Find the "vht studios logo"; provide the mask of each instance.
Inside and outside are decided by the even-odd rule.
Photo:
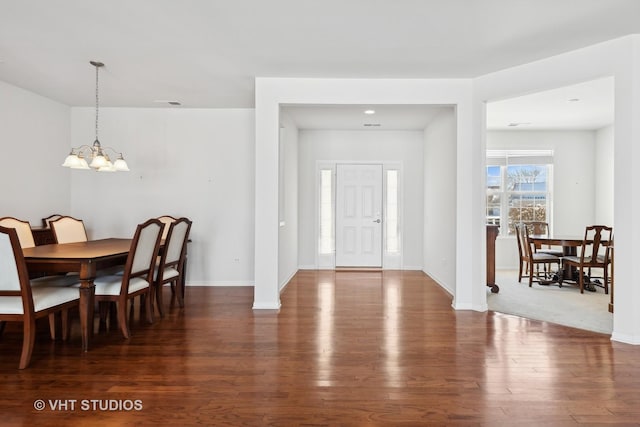
[[[85,411],[139,411],[143,409],[142,400],[131,400],[127,399],[123,400],[111,399],[51,399],[47,400],[39,399],[34,401],[33,407],[38,411],[42,411],[46,409],[53,411],[74,411],[78,410]]]

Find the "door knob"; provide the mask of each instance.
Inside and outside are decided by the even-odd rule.
[[[379,219],[372,221],[376,223],[381,223],[381,220]]]

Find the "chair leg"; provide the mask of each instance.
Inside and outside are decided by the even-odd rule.
[[[100,332],[108,330],[107,329],[107,320],[110,303],[109,301],[101,301],[98,303],[99,321],[99,330]]]
[[[185,287],[185,283],[183,279],[183,278],[182,274],[176,282],[176,285],[178,297],[179,307],[184,308]]]
[[[113,330],[117,329],[118,307],[118,303],[111,301],[113,302],[109,302],[109,312],[108,316],[109,322],[109,330]]]
[[[579,285],[581,295],[583,292],[584,294],[584,272],[582,268],[580,268],[579,271]]]
[[[69,311],[68,309],[64,309],[61,313],[61,323],[62,339],[63,341],[67,341],[70,334],[70,323],[68,319],[69,319]]]
[[[51,340],[55,340],[56,338],[56,313],[50,313],[48,316],[50,334]]]
[[[35,319],[31,319],[30,321],[25,321],[23,325],[23,346],[20,360],[19,365],[19,369],[25,369],[29,365],[35,340]]]
[[[524,261],[520,260],[519,268],[519,272],[518,281],[520,283],[522,278],[523,268]]]
[[[128,326],[127,315],[127,300],[124,301],[119,301],[117,310],[118,312],[118,321],[121,330],[125,339],[130,339],[130,334]],[[133,303],[131,306],[133,307]]]
[[[143,294],[142,297],[146,297],[144,299],[144,303],[146,314],[147,322],[151,324],[152,322],[153,324],[152,304],[153,300],[151,296],[152,294],[151,295],[152,288],[149,288],[149,291],[148,295]]]
[[[165,287],[161,284],[157,284],[155,287],[155,301],[160,317],[162,318],[164,317],[164,313],[163,292],[163,287]]]
[[[532,287],[533,279],[533,265],[530,264],[529,267],[529,287]]]

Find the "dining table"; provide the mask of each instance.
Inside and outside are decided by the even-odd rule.
[[[95,290],[94,280],[98,270],[125,264],[131,247],[132,239],[113,238],[61,244],[49,244],[22,249],[29,273],[61,274],[66,273],[78,273],[79,289],[79,312],[82,340],[82,348],[84,352],[88,351],[90,339],[93,333],[93,329]]]

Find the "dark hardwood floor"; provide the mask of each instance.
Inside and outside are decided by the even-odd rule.
[[[89,353],[81,354],[79,327],[75,318],[70,342],[50,342],[46,321],[38,325],[39,333],[29,369],[17,370],[22,334],[19,324],[8,324],[0,341],[0,425],[82,425],[345,426],[460,425],[464,426],[563,425],[640,425],[640,347],[611,342],[609,336],[491,312],[453,311],[450,296],[421,272],[359,272],[299,271],[281,295],[281,311],[252,311],[253,289],[238,287],[187,287],[187,309],[172,307],[167,316],[151,325],[141,324],[136,316],[131,327],[132,337],[127,343],[118,330],[94,335]],[[43,410],[33,408],[43,402]]]

